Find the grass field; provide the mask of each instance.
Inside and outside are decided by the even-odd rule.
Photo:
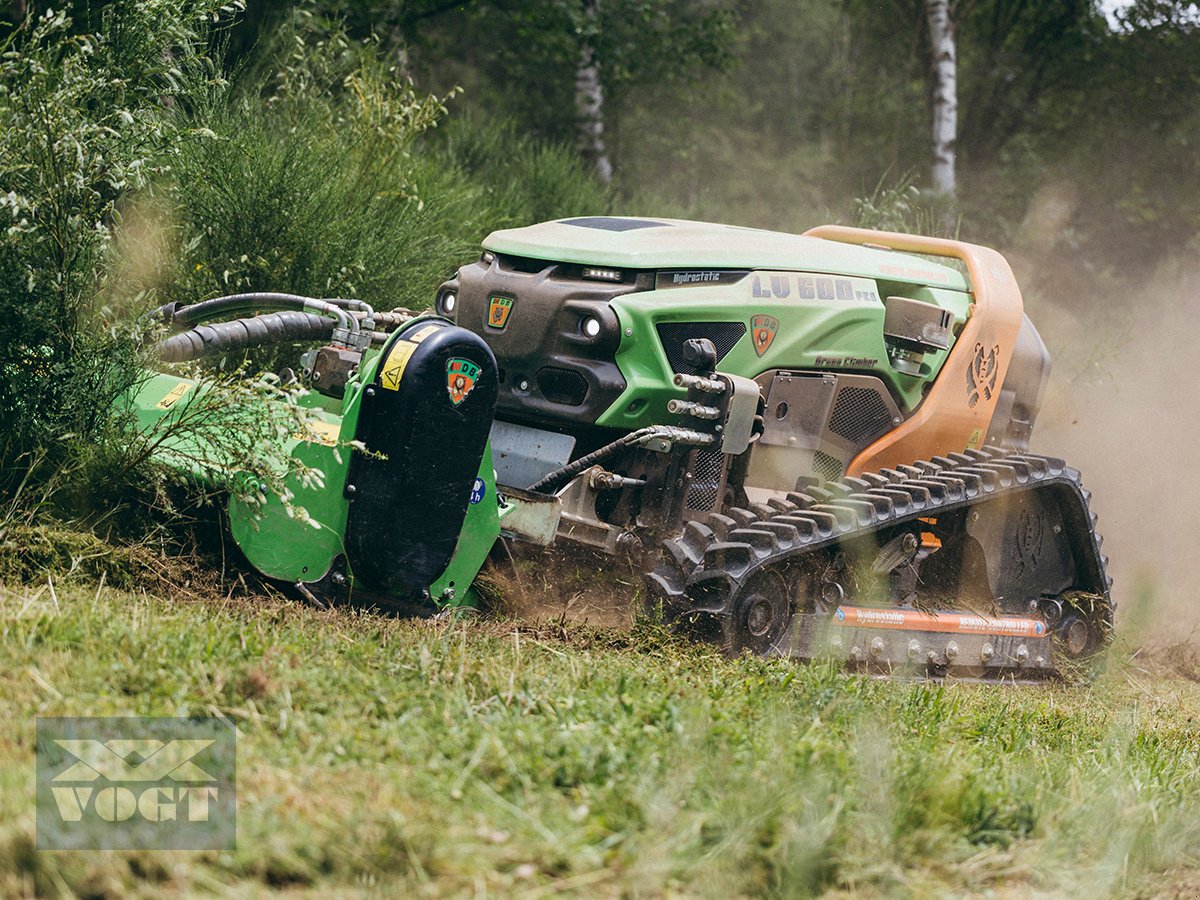
[[[644,626],[625,631],[490,618],[418,624],[349,611],[319,611],[278,599],[169,596],[115,589],[81,578],[61,584],[8,584],[0,601],[0,895],[154,896],[201,891],[253,895],[279,888],[302,894],[673,896],[1195,896],[1200,881],[1200,687],[1188,678],[1151,676],[1115,652],[1106,673],[1091,684],[1037,688],[889,683],[779,661],[731,660]],[[230,717],[239,726],[238,841],[233,853],[45,853],[34,850],[34,723],[38,715],[210,715]]]

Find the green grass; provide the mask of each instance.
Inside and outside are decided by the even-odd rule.
[[[274,599],[167,598],[80,582],[47,586],[11,584],[0,592],[0,782],[0,894],[152,895],[199,892],[258,894],[280,887],[320,895],[386,892],[419,895],[733,896],[754,895],[940,896],[967,893],[1117,896],[1155,890],[1190,874],[1200,851],[1200,688],[1188,681],[1155,680],[1117,663],[1090,686],[1026,688],[887,683],[779,661],[731,660],[642,626],[631,634],[492,619],[416,624],[350,611],[325,612]],[[58,715],[221,715],[239,725],[238,843],[233,853],[36,853],[33,799],[35,717]]]

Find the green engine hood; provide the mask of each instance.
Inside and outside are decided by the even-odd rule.
[[[625,217],[584,217],[554,221],[526,227],[495,231],[483,243],[484,248],[498,253],[552,261],[632,269],[755,269],[837,273],[892,281],[911,282],[958,290],[967,290],[966,279],[956,270],[916,256],[798,235],[727,225],[680,220]]]

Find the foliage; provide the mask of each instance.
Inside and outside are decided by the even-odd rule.
[[[295,32],[280,71],[254,76],[236,92],[224,95],[190,116],[209,136],[190,144],[181,154],[167,186],[180,226],[178,264],[168,289],[174,298],[186,300],[250,289],[280,290],[316,296],[356,296],[389,308],[410,298],[403,293],[421,283],[433,258],[445,266],[446,247],[437,239],[446,231],[447,204],[440,199],[448,180],[441,173],[424,171],[413,159],[413,141],[437,122],[444,109],[436,98],[421,96],[386,68],[371,47],[355,47],[340,32],[308,42]],[[433,198],[426,205],[418,194],[424,187]],[[421,184],[426,173],[434,184]]]
[[[390,25],[416,66],[440,83],[463,84],[482,109],[499,109],[504,117],[514,118],[522,131],[569,143],[574,140],[575,76],[583,47],[590,47],[599,63],[606,101],[606,117],[639,102],[638,94],[657,85],[694,83],[698,78],[727,68],[732,61],[728,51],[734,28],[734,2],[725,0],[602,0],[594,17],[588,15],[583,0],[480,0],[465,4],[330,3],[366,26],[387,33]]]
[[[906,233],[958,237],[952,200],[943,196],[924,193],[917,186],[918,178],[913,172],[906,172],[889,185],[886,172],[870,194],[853,200],[851,224],[858,227]]]
[[[614,195],[586,173],[578,157],[567,145],[534,139],[523,133],[515,121],[461,116],[450,121],[446,129],[444,151],[463,179],[476,187],[475,203],[481,205],[494,227],[513,227],[575,215],[597,215],[611,212],[616,201]]]
[[[123,464],[136,471],[154,462],[164,484],[181,483],[194,492],[214,488],[229,492],[252,509],[263,507],[271,496],[279,499],[287,515],[308,521],[307,510],[295,505],[291,484],[318,490],[324,486],[324,473],[307,465],[286,451],[290,440],[299,434],[316,440],[315,415],[302,401],[305,391],[294,385],[282,385],[274,375],[237,372],[193,372],[202,383],[188,401],[174,404],[164,418],[153,427],[134,435]]]
[[[139,312],[157,298],[186,302],[249,289],[364,298],[379,307],[425,307],[434,289],[492,228],[543,218],[606,209],[610,201],[569,152],[519,136],[511,126],[457,126],[445,142],[424,139],[444,118],[442,100],[419,92],[386,58],[377,41],[355,42],[342,30],[302,14],[275,44],[264,45],[260,63],[221,75],[220,30],[235,8],[194,0],[103,5],[99,29],[87,33],[60,12],[30,23],[12,38],[0,81],[0,211],[6,228],[0,246],[0,369],[0,419],[14,424],[0,435],[0,487],[11,511],[30,509],[51,492],[76,513],[94,512],[124,495],[123,483],[156,484],[147,474],[148,447],[199,443],[221,466],[197,463],[195,474],[234,490],[228,475],[242,469],[277,492],[290,462],[274,432],[303,430],[250,412],[270,408],[288,419],[301,410],[285,395],[278,406],[257,403],[276,390],[253,376],[246,382],[221,375],[207,397],[223,398],[229,409],[197,407],[195,419],[169,416],[148,434],[138,435],[118,400],[142,377],[144,325],[133,325]],[[229,411],[244,401],[248,418]]]
[[[377,42],[355,43],[340,29],[329,30],[307,18],[287,36],[290,51],[281,70],[247,77],[236,92],[201,112],[200,121],[212,136],[183,149],[168,187],[181,226],[178,263],[169,292],[180,300],[242,290],[273,289],[312,295],[359,297],[380,308],[427,306],[437,284],[477,251],[479,240],[496,227],[606,208],[610,201],[569,152],[529,140],[507,125],[454,123],[445,141],[423,136],[443,123],[442,101],[422,94],[384,57]]]
[[[1062,156],[1050,169],[1052,176],[1070,185],[1077,195],[1071,222],[1105,249],[1108,264],[1141,275],[1168,250],[1194,253],[1200,242],[1200,118],[1195,98],[1200,91],[1200,18],[1194,3],[1138,2],[1126,12],[1122,25],[1094,56],[1091,66],[1064,92],[1050,114],[1059,122],[1054,147]]]
[[[211,0],[150,0],[144,3],[115,5],[105,10],[103,28],[93,34],[75,35],[65,14],[48,12],[11,37],[0,63],[0,291],[0,422],[0,491],[11,492],[28,477],[35,462],[49,472],[121,449],[121,430],[114,420],[113,402],[137,378],[138,358],[131,334],[112,325],[101,303],[106,294],[105,265],[120,218],[119,199],[163,171],[183,138],[165,110],[181,98],[189,81],[214,77],[212,64],[204,55],[206,33],[234,8]],[[108,299],[122,298],[119,286],[113,286]]]

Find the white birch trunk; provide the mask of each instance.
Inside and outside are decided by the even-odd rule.
[[[613,171],[604,143],[604,99],[599,64],[593,47],[586,40],[580,50],[580,61],[576,72],[575,91],[578,146],[583,156],[594,168],[596,175],[607,185],[611,180]],[[594,23],[597,16],[600,0],[584,0],[584,15]]]
[[[932,177],[934,192],[954,197],[956,189],[957,89],[957,72],[955,27],[950,7],[950,0],[924,0],[932,50],[933,90],[932,144],[933,154]]]

